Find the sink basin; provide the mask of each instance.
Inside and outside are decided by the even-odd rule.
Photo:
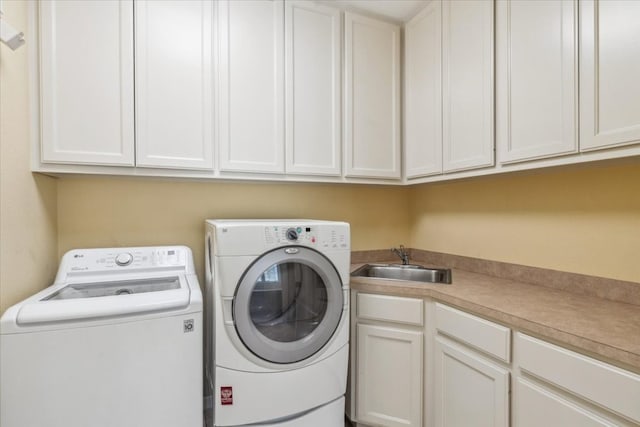
[[[446,269],[428,268],[416,265],[386,264],[366,264],[353,272],[350,276],[359,277],[378,278],[394,280],[413,281],[444,284],[452,284],[451,269]]]

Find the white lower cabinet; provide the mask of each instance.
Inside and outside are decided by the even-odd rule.
[[[358,395],[357,408],[358,420],[365,423],[389,426],[421,426],[422,391],[423,335],[421,331],[407,330],[397,327],[359,324],[357,328],[358,340],[358,382],[357,391]]]
[[[424,301],[420,299],[362,293],[352,293],[355,327],[351,330],[356,334],[351,351],[352,360],[350,378],[351,401],[355,411],[350,413],[347,406],[347,414],[360,425],[388,426],[422,426],[424,349]]]
[[[433,369],[435,386],[433,390],[435,425],[441,427],[473,426],[482,427],[507,427],[509,423],[509,410],[510,370],[508,364],[510,360],[510,329],[486,320],[436,302],[434,311],[435,325],[435,338],[433,361],[434,365]]]
[[[553,421],[554,425],[569,426],[623,426],[640,425],[640,375],[619,368],[522,333],[517,333],[514,341],[518,372],[517,385],[514,400],[516,426],[533,426],[545,422]]]
[[[436,426],[459,427],[473,426],[480,427],[507,427],[509,423],[509,370],[496,364],[481,356],[476,352],[455,344],[445,338],[436,336],[434,361],[435,365],[435,390],[434,394]]]
[[[640,375],[516,331],[512,332],[510,328],[440,303],[424,299],[372,294],[352,291],[352,340],[347,415],[359,426],[516,427],[571,427],[640,426]]]
[[[518,378],[515,384],[517,400],[514,423],[517,427],[536,427],[547,424],[552,420],[557,425],[565,427],[590,427],[613,426],[616,425],[602,418],[585,408],[575,404],[551,391],[522,378]]]

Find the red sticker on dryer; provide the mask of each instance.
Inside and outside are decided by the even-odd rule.
[[[233,394],[232,387],[230,386],[222,386],[220,387],[221,405],[232,405],[233,403]]]

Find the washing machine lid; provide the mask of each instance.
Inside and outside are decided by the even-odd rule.
[[[180,288],[179,277],[176,276],[172,277],[165,277],[159,278],[116,281],[111,281],[80,283],[72,283],[45,297],[41,300],[61,300],[126,295],[166,291]]]
[[[136,279],[114,280],[99,280],[70,283],[61,287],[57,287],[47,294],[37,300],[26,303],[19,310],[15,320],[20,325],[24,325],[111,317],[174,310],[187,307],[190,302],[190,289],[183,274],[174,276],[150,277]]]
[[[293,363],[309,358],[322,349],[332,338],[340,322],[344,308],[344,299],[341,279],[334,265],[322,254],[316,250],[300,246],[287,246],[270,251],[258,258],[246,271],[238,284],[233,302],[233,316],[236,329],[241,340],[250,351],[260,358],[269,362],[282,364]]]

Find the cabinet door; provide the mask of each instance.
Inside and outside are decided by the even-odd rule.
[[[640,143],[640,63],[640,2],[636,1],[615,0],[605,1],[583,0],[580,5],[580,151],[592,150],[629,144]]]
[[[400,178],[400,170],[400,28],[396,25],[345,12],[345,144],[346,176],[353,177],[388,178]]]
[[[41,151],[42,163],[66,163],[134,166],[134,101],[133,4],[132,0],[96,2],[50,0],[39,2],[40,38]]]
[[[552,424],[565,427],[613,427],[614,424],[594,414],[590,411],[567,400],[550,391],[521,378],[517,378],[515,394],[515,427],[537,427]]]
[[[494,165],[494,98],[493,47],[494,43],[493,30],[493,0],[457,0],[443,2],[443,170],[447,172],[490,166]]]
[[[441,16],[442,4],[440,0],[433,0],[405,26],[405,103],[404,116],[405,120],[404,145],[405,174],[408,179],[442,173],[442,96],[441,73]]]
[[[501,164],[576,152],[578,147],[577,136],[577,11],[578,7],[577,0],[550,0],[544,1],[522,0],[501,0],[496,3],[497,9],[497,121],[498,125],[497,142],[500,152]]]
[[[437,337],[435,344],[435,408],[436,426],[457,427],[500,427],[509,425],[509,371],[479,356],[474,352],[450,343],[441,337]]]
[[[219,118],[220,170],[228,171],[280,173],[284,171],[284,8],[282,0],[262,0],[230,1],[226,0],[217,2],[219,10]]]
[[[315,4],[307,1],[288,1],[285,5],[286,73],[286,173],[294,173],[328,175],[340,175],[341,107],[341,17],[340,10]]]
[[[137,166],[196,169],[213,169],[213,110],[212,38],[213,8],[211,2],[201,0],[185,1],[149,0],[135,3],[136,31],[136,128]]]
[[[421,332],[390,327],[359,324],[357,328],[357,422],[388,426],[420,426],[422,422],[422,408],[423,336]]]

